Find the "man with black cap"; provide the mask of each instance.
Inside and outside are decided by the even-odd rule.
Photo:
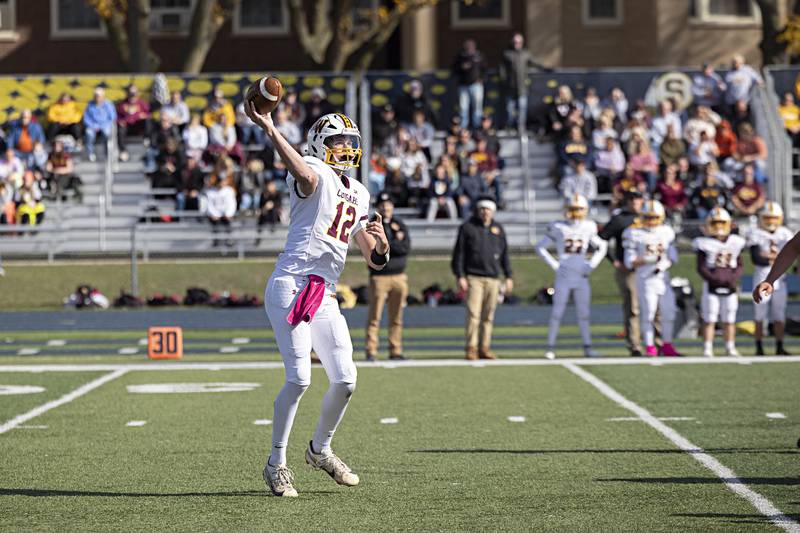
[[[499,293],[501,272],[505,277],[505,286],[507,295],[513,291],[512,271],[508,251],[506,236],[502,226],[492,219],[497,208],[494,198],[490,196],[483,196],[477,200],[474,216],[461,225],[453,253],[451,266],[460,290],[466,293],[466,342],[465,351],[466,359],[495,359],[496,357],[490,349],[493,321]]]
[[[404,360],[402,341],[403,311],[408,293],[408,284],[405,272],[407,256],[410,250],[410,239],[406,225],[399,219],[393,216],[394,205],[391,196],[385,191],[378,195],[375,206],[382,218],[384,231],[389,242],[390,260],[381,271],[369,268],[370,279],[369,288],[369,309],[366,329],[365,348],[367,361],[375,361],[378,347],[378,332],[384,305],[388,301],[389,339],[389,360]]]
[[[639,318],[639,307],[636,289],[635,272],[627,269],[624,263],[623,233],[628,227],[640,224],[639,215],[644,202],[642,194],[638,190],[632,189],[624,193],[625,204],[619,209],[614,212],[612,217],[598,234],[603,239],[609,242],[612,238],[615,242],[614,250],[606,255],[615,267],[615,280],[622,296],[626,342],[631,356],[642,356],[642,349]]]

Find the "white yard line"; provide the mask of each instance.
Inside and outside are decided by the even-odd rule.
[[[572,363],[567,362],[563,365],[574,374],[593,386],[605,396],[620,406],[633,413],[639,418],[661,434],[679,448],[687,453],[719,478],[731,491],[745,499],[772,523],[778,527],[793,533],[800,533],[800,524],[777,509],[769,499],[745,485],[735,472],[722,464],[716,459],[655,417],[647,410],[623,396],[610,386],[591,373]]]
[[[113,380],[127,373],[128,369],[117,369],[79,387],[59,398],[39,406],[0,425],[0,435],[48,411],[60,406],[71,402],[108,382]]]
[[[202,363],[182,362],[175,363],[157,362],[98,364],[50,364],[32,365],[0,365],[0,372],[59,372],[128,370],[132,371],[217,370],[272,369],[283,369],[283,363],[278,360],[268,362],[206,362]],[[578,366],[652,365],[653,361],[646,358],[583,358],[551,360],[543,359],[502,359],[482,361],[477,365],[472,361],[461,359],[419,359],[400,362],[388,361],[366,362],[362,361],[356,362],[358,367],[393,369],[429,367],[450,367],[555,366],[570,364]],[[800,357],[772,356],[756,356],[740,358],[721,357],[717,358],[693,357],[667,358],[657,361],[663,365],[724,364],[741,364],[742,360],[757,364],[780,363],[800,363]]]
[[[147,422],[143,420],[133,420],[126,423],[126,427],[140,427],[145,426]]]

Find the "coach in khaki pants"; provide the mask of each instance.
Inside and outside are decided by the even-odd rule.
[[[505,277],[506,293],[510,294],[513,289],[512,272],[509,257],[506,237],[502,226],[492,220],[497,206],[492,198],[483,197],[478,200],[475,213],[471,219],[461,225],[452,259],[452,269],[457,279],[459,288],[467,293],[466,328],[466,340],[465,353],[467,359],[496,359],[490,348],[494,316],[499,292],[501,270]]]
[[[388,302],[389,338],[389,358],[395,360],[405,359],[402,348],[403,311],[408,293],[407,275],[405,273],[406,259],[410,249],[410,240],[406,225],[399,219],[393,216],[393,203],[390,195],[385,192],[379,194],[376,203],[376,211],[382,215],[384,228],[390,247],[390,260],[382,271],[370,269],[369,304],[365,351],[367,361],[374,361],[377,353],[378,345],[378,332],[384,305]]]

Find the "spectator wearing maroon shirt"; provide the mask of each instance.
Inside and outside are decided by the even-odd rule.
[[[765,197],[763,189],[755,180],[755,171],[753,165],[746,165],[743,170],[743,180],[733,190],[731,201],[735,208],[737,213],[743,216],[748,216],[755,215],[763,206],[765,202]]]
[[[498,159],[495,154],[488,150],[488,144],[486,139],[479,137],[477,140],[476,149],[469,154],[469,159],[477,163],[479,171],[483,173],[497,171],[499,167]]]
[[[131,84],[127,89],[127,93],[126,98],[117,104],[117,114],[118,136],[119,145],[121,150],[120,155],[120,160],[127,161],[128,154],[125,148],[128,136],[135,135],[143,136],[147,134],[149,129],[149,125],[150,109],[148,103],[138,96],[138,88]]]
[[[63,196],[64,191],[73,189],[76,201],[80,204],[82,200],[81,185],[82,183],[80,178],[74,174],[74,165],[71,157],[69,153],[65,151],[63,141],[57,139],[53,144],[53,149],[49,156],[45,167],[48,177],[49,187],[54,193],[55,197]]]
[[[666,167],[664,171],[663,179],[659,181],[657,188],[657,194],[669,217],[671,218],[681,213],[688,202],[688,198],[685,191],[684,183],[677,178],[678,172],[677,165],[672,164]]]
[[[612,208],[624,205],[625,194],[631,191],[636,191],[642,198],[641,194],[646,187],[646,183],[640,174],[636,173],[632,166],[628,163],[625,167],[622,173],[612,185]]]

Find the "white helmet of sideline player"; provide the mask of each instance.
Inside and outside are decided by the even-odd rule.
[[[583,220],[588,216],[589,206],[587,199],[583,196],[576,193],[569,197],[565,202],[565,216],[567,220],[578,221]]]
[[[759,226],[763,229],[771,233],[776,231],[783,223],[784,217],[784,213],[781,207],[777,202],[769,201],[763,207],[759,214]]]
[[[641,213],[644,227],[649,228],[654,228],[663,224],[666,216],[665,210],[660,201],[651,199],[644,202]]]
[[[321,160],[338,171],[343,172],[359,166],[362,155],[360,132],[355,123],[345,115],[341,113],[329,113],[319,118],[308,132],[307,140],[308,154]]]
[[[708,214],[705,221],[705,227],[707,235],[717,237],[726,237],[731,233],[732,221],[730,214],[724,208],[717,206],[712,209]]]

